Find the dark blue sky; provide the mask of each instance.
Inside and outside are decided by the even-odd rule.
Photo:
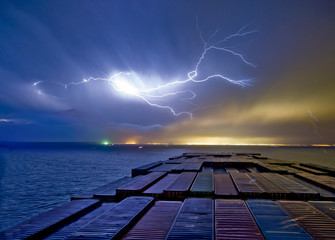
[[[334,76],[335,72],[335,2],[314,0],[264,1],[89,1],[67,0],[63,1],[1,1],[0,13],[0,141],[99,141],[105,139],[119,143],[127,142],[196,143],[233,143],[335,144]],[[215,76],[204,82],[189,82],[172,86],[151,94],[159,94],[165,98],[149,98],[151,105],[136,92],[160,86],[170,82],[188,80],[188,75],[195,67],[204,50],[204,44],[201,38],[210,45],[226,49],[210,49],[197,70],[196,81],[218,73],[233,80],[250,79],[248,86],[242,87]],[[120,72],[129,73],[121,78],[113,78],[113,83],[107,81],[109,77]],[[176,113],[189,112],[193,115],[192,120],[186,113],[175,116],[166,106],[171,107]],[[118,91],[114,80],[129,84]],[[78,84],[89,77],[106,79],[104,81],[91,81]],[[188,91],[175,95],[164,95],[178,91]],[[241,34],[223,41],[226,37],[237,33]],[[186,99],[192,96],[190,89],[197,96],[193,99]]]

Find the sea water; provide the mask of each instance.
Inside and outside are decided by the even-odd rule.
[[[307,147],[276,147],[254,146],[143,146],[136,145],[130,146],[115,145],[101,146],[91,144],[14,144],[0,147],[0,231],[8,228],[23,221],[69,201],[71,196],[82,193],[126,176],[131,176],[131,169],[149,163],[161,160],[166,160],[170,157],[179,155],[185,152],[257,152],[267,157],[278,159],[308,163],[308,162],[326,166],[335,167],[335,148]]]

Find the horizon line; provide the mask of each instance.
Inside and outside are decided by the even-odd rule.
[[[271,146],[278,147],[282,146],[293,147],[335,147],[335,144],[325,144],[321,143],[309,144],[298,144],[266,143],[252,144],[242,143],[238,144],[208,143],[155,143],[157,142],[151,143],[138,143],[134,142],[116,143],[92,141],[0,141],[0,144],[14,144],[12,143],[21,144],[59,144],[63,143],[74,144],[90,144],[107,146],[120,145],[126,145],[128,146],[135,145],[162,146],[170,145],[173,146]]]

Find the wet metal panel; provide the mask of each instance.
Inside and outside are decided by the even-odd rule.
[[[82,200],[75,200],[37,216],[30,219],[18,225],[8,229],[0,233],[0,239],[6,239],[10,240],[17,239],[39,239],[50,234],[54,232],[61,227],[80,217],[96,208],[101,205],[100,200],[87,199]]]
[[[330,191],[318,186],[306,181],[291,175],[288,175],[284,177],[286,177],[291,179],[319,193],[320,193],[320,195],[321,199],[334,200],[335,200],[335,193],[331,191]]]
[[[266,198],[277,199],[286,199],[289,195],[290,192],[284,188],[275,183],[271,181],[260,173],[247,173],[247,174],[252,181],[253,181],[260,187],[264,190],[264,196],[268,197]]]
[[[85,225],[76,232],[72,234],[67,239],[79,240],[86,239],[116,239],[118,238],[131,228],[140,217],[151,207],[155,200],[151,197],[129,197],[124,200],[116,205],[108,211],[103,213],[97,218]]]
[[[169,174],[163,178],[142,193],[147,194],[154,195],[163,194],[163,191],[166,189],[178,178],[179,174]]]
[[[243,195],[250,196],[261,196],[264,192],[264,190],[260,188],[257,184],[244,173],[236,173],[234,172],[230,174],[234,182],[237,187],[238,191]]]
[[[236,200],[217,199],[215,202],[215,232],[216,240],[233,239],[264,239],[262,234],[243,200]]]
[[[150,169],[149,172],[169,172],[174,168],[182,164],[174,164],[170,163],[168,164],[163,164],[157,167]]]
[[[335,239],[335,220],[320,211],[307,202],[299,201],[278,201],[278,204],[293,218],[297,221],[299,225],[303,227],[306,231],[310,233],[313,238],[318,239]]]
[[[162,161],[157,161],[159,162],[155,162],[144,165],[137,168],[132,169],[132,177],[139,175],[142,175],[147,174],[148,170],[158,166],[162,164]]]
[[[326,214],[332,218],[335,219],[335,202],[333,201],[309,201],[308,203],[315,207],[322,212]]]
[[[291,192],[295,197],[295,198],[302,199],[318,199],[320,195],[319,193],[297,182],[293,181],[293,180],[279,174],[273,173],[263,173],[263,175],[271,181],[277,184]]]
[[[116,203],[103,203],[101,206],[95,209],[79,219],[66,226],[62,228],[58,231],[44,239],[47,240],[62,240],[66,238],[68,236],[77,231],[82,227],[90,222],[105,212],[110,210],[110,209],[116,205]]]
[[[217,196],[237,196],[238,194],[237,190],[229,174],[215,174],[214,176],[215,194]]]
[[[318,175],[311,174],[307,173],[298,173],[297,176],[301,178],[323,187],[329,190],[334,191],[335,191],[335,178],[330,176]]]
[[[178,239],[182,240],[187,239],[197,240],[204,239],[212,240],[214,236],[213,215],[213,200],[205,198],[190,198],[185,200],[166,239],[169,240],[173,240]]]
[[[128,239],[135,240],[146,240],[150,239],[159,240],[164,240],[169,231],[180,208],[183,202],[169,201],[158,201],[140,220],[122,239],[124,240]]]
[[[275,239],[305,239],[312,240],[311,236],[303,229],[279,206],[274,202],[270,200],[247,200],[246,202],[255,220],[259,227],[262,231],[265,238],[270,240]]]
[[[199,173],[198,173],[196,178],[190,190],[191,195],[204,196],[202,195],[210,196],[213,194],[214,190],[214,180],[213,173],[211,172],[201,172]]]
[[[129,183],[121,187],[116,190],[117,196],[123,197],[128,196],[132,194],[138,194],[146,189],[152,185],[166,175],[166,173],[164,172],[152,172]]]
[[[165,190],[164,191],[163,195],[169,198],[182,199],[184,199],[187,195],[187,193],[192,184],[195,177],[197,173],[195,172],[182,172],[174,182]]]

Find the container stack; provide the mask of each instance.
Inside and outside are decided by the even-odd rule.
[[[313,164],[302,164],[263,157],[258,153],[186,153],[181,156],[172,157],[168,160],[151,163],[132,170],[132,177],[127,177],[80,195],[72,197],[72,201],[57,208],[28,220],[0,233],[0,239],[46,239],[50,240],[69,239],[218,239],[335,239],[335,170]]]

